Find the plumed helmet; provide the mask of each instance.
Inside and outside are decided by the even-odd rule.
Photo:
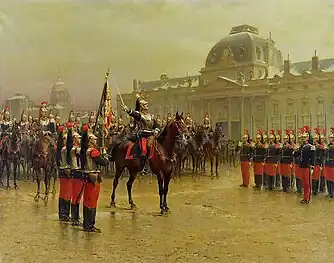
[[[320,138],[320,129],[318,128],[314,128],[314,135],[313,136],[314,140],[319,140]]]
[[[257,133],[256,138],[258,139],[262,139],[262,138],[263,133],[262,130],[258,130]]]
[[[281,130],[277,130],[276,134],[276,138],[279,142],[281,138],[281,136],[282,131]]]
[[[308,126],[304,126],[303,129],[303,136],[302,134],[303,138],[310,138],[310,127]]]
[[[244,130],[243,140],[244,139],[249,140],[249,135],[248,130]]]
[[[271,130],[269,137],[269,139],[275,139],[275,131],[273,130]]]
[[[290,131],[288,130],[286,130],[284,135],[283,138],[284,139],[289,139],[290,135],[289,137],[290,134]]]
[[[334,138],[334,127],[331,127],[331,132],[329,136],[329,138]]]

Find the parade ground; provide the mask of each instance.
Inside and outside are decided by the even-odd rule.
[[[58,195],[50,199],[46,206],[43,201],[35,202],[33,198],[36,191],[36,184],[20,182],[20,190],[0,190],[0,220],[1,224],[0,261],[13,263],[74,262],[174,262],[275,263],[301,262],[305,263],[318,262],[333,262],[334,254],[333,244],[334,238],[333,234],[334,202],[321,195],[314,198],[308,206],[299,204],[301,197],[291,193],[271,192],[240,188],[240,174],[238,169],[221,169],[220,177],[199,176],[195,178],[188,174],[171,182],[168,201],[171,213],[165,216],[160,216],[156,179],[150,184],[148,177],[135,182],[133,193],[134,201],[137,206],[137,210],[128,210],[125,177],[120,182],[116,198],[117,208],[109,208],[112,181],[104,178],[98,209],[96,226],[102,229],[102,233],[87,233],[66,223],[59,223],[57,217]]]

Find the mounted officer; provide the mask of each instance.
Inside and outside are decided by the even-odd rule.
[[[13,124],[10,117],[10,111],[9,106],[6,106],[3,114],[3,120],[1,124],[1,129],[3,133],[9,133],[11,131],[12,125]]]
[[[136,138],[139,142],[140,149],[141,153],[140,156],[141,168],[142,172],[146,166],[147,152],[147,147],[146,142],[148,138],[155,135],[159,132],[159,129],[153,114],[149,113],[148,102],[138,95],[137,97],[135,110],[129,109],[126,105],[122,105],[123,110],[130,116],[134,118],[136,128],[133,130],[136,134]]]
[[[42,131],[48,131],[49,129],[49,124],[50,122],[48,116],[48,111],[46,107],[46,105],[47,105],[45,101],[43,101],[39,110],[39,116],[38,120]]]

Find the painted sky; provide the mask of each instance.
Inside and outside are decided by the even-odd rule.
[[[258,27],[261,35],[267,37],[271,30],[273,38],[285,57],[290,53],[291,60],[296,61],[309,60],[316,48],[320,57],[334,57],[334,2],[322,0],[206,0],[152,1],[80,0],[64,1],[0,0],[0,77],[2,99],[17,92],[27,93],[34,100],[48,99],[50,90],[56,79],[58,71],[62,72],[64,80],[78,105],[91,105],[98,102],[105,71],[109,66],[122,92],[131,91],[132,79],[150,80],[159,78],[161,73],[165,72],[172,76],[180,76],[189,74],[197,74],[199,69],[203,66],[208,52],[215,43],[228,34],[232,26],[247,23]]]

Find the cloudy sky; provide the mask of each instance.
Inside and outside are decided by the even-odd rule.
[[[208,52],[215,43],[228,34],[232,26],[245,23],[258,27],[261,35],[267,37],[272,31],[272,37],[285,56],[289,53],[292,61],[309,60],[316,48],[320,57],[334,57],[334,1],[328,0],[181,0],[150,1],[142,0],[90,0],[63,1],[49,0],[0,0],[0,79],[2,99],[17,92],[24,92],[36,100],[48,99],[50,90],[56,79],[58,71],[62,72],[64,80],[76,102],[81,105],[89,105],[98,102],[104,73],[109,66],[122,92],[131,91],[132,79],[150,80],[159,78],[162,72],[168,73],[170,77],[197,73],[204,64]]]

